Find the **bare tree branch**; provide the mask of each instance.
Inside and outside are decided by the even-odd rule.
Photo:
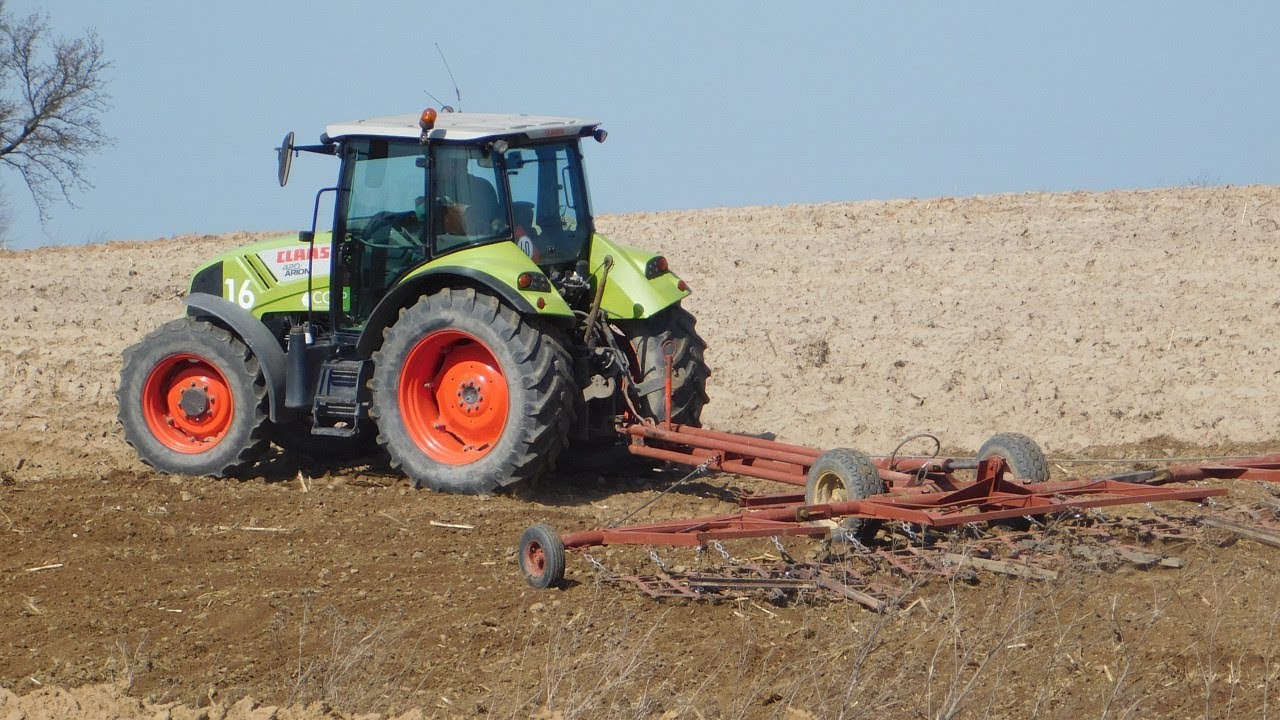
[[[82,37],[69,39],[51,36],[48,17],[36,14],[16,19],[5,10],[4,1],[0,0],[0,164],[15,170],[24,181],[36,205],[42,222],[48,220],[50,207],[61,199],[74,207],[72,193],[93,187],[86,177],[85,158],[114,142],[102,129],[100,118],[110,107],[110,97],[105,91],[105,73],[110,67],[97,34],[90,30]]]

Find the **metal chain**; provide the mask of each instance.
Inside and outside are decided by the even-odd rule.
[[[589,553],[584,551],[582,554],[585,559],[600,573],[604,575],[612,575],[612,574],[607,567]]]
[[[866,554],[871,552],[871,548],[861,542],[854,530],[847,528],[841,528],[841,532],[843,537],[844,542],[853,547],[855,551],[861,554]]]
[[[914,532],[909,523],[902,521],[900,524],[900,529],[907,535],[910,540],[914,541],[921,540],[921,536]]]
[[[668,567],[655,550],[649,550],[649,559],[664,573],[668,573],[669,571]]]
[[[710,465],[718,460],[718,457],[713,456],[694,468],[689,474],[665,488],[655,496],[639,506],[623,517],[609,524],[607,528],[615,528],[664,496],[672,490],[706,472]]]
[[[722,543],[717,540],[711,540],[709,546],[720,554],[726,562],[733,564],[737,563]]]
[[[769,539],[778,552],[783,561],[790,563],[794,562],[794,558],[786,550],[779,537],[775,535],[776,536],[770,536]]]

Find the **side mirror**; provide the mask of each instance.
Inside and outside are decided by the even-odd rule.
[[[287,182],[291,167],[291,163],[294,152],[294,144],[295,134],[291,130],[284,138],[279,148],[277,148],[278,156],[278,178],[280,186],[284,187]]]
[[[310,230],[299,231],[298,241],[302,243],[314,243],[315,237],[315,232]]]

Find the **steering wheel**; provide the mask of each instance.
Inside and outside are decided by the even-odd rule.
[[[372,216],[361,232],[360,241],[371,247],[390,249],[416,247],[420,244],[412,235],[403,228],[404,223],[414,216],[414,211],[395,212],[381,211]],[[386,242],[379,242],[374,239],[385,237]]]

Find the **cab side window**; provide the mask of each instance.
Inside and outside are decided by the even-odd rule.
[[[577,156],[570,144],[556,143],[513,149],[504,156],[512,198],[513,232],[515,241],[538,265],[554,265],[578,260],[585,250],[589,232],[586,216],[585,189],[581,187]]]
[[[473,146],[444,146],[436,149],[434,169],[436,176],[432,205],[433,225],[437,240],[437,253],[462,246],[510,237],[511,229],[506,214],[505,184],[498,181],[494,161],[484,149]]]

